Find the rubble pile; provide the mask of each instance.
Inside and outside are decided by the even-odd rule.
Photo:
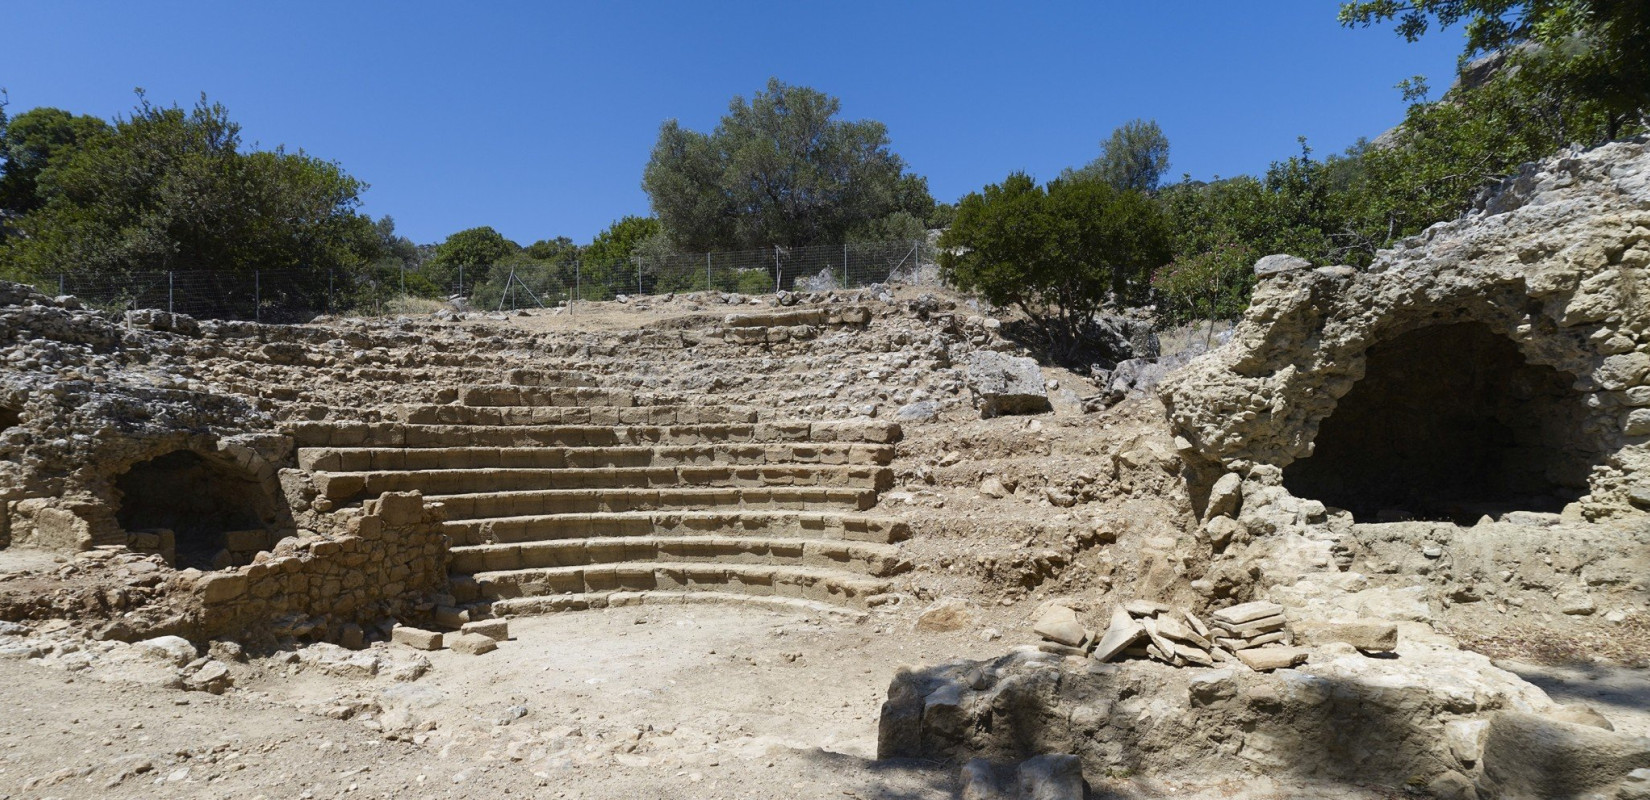
[[[1155,601],[1135,599],[1114,606],[1105,632],[1099,634],[1083,626],[1076,611],[1066,605],[1050,604],[1039,612],[1032,628],[1044,641],[1040,649],[1056,654],[1088,656],[1100,664],[1123,659],[1150,659],[1179,667],[1189,666],[1210,667],[1235,661],[1253,670],[1266,671],[1298,665],[1306,660],[1306,651],[1292,647],[1293,639],[1281,605],[1263,601],[1249,602],[1213,611],[1208,624],[1191,611]]]

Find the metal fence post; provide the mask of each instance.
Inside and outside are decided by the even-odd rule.
[[[261,270],[255,270],[254,274],[255,280],[255,297],[254,310],[255,322],[261,322]]]
[[[461,298],[463,295],[464,273],[464,267],[462,263],[458,265],[458,282],[457,293]]]
[[[640,255],[635,256],[638,282],[638,287],[637,294],[640,295],[646,294],[643,289],[642,264],[642,259]]]
[[[705,255],[706,257],[706,291],[713,291],[712,266],[712,254],[707,251]]]
[[[68,294],[65,289],[66,281],[65,273],[60,272],[58,283],[58,295],[61,296]]]
[[[575,301],[582,292],[581,260],[576,259],[574,263],[575,269],[575,291],[574,298],[570,298],[569,303],[569,312],[573,312],[573,306]]]
[[[172,271],[168,271],[168,313],[174,313],[174,277],[175,273]]]
[[[780,247],[775,244],[774,249],[775,273],[775,291],[776,295],[780,291],[781,283],[781,271],[782,269],[780,261]]]
[[[849,245],[845,242],[843,246],[843,277],[842,288],[847,289],[850,284],[849,270],[848,266],[849,252]]]
[[[335,268],[329,265],[328,278],[328,291],[326,301],[326,309],[328,314],[334,313],[334,274]]]

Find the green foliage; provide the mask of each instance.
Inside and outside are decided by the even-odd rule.
[[[489,280],[490,270],[522,250],[517,243],[508,239],[490,226],[482,226],[455,232],[437,245],[432,256],[424,266],[425,275],[436,285],[456,287],[461,271],[467,284],[478,285]],[[502,290],[503,277],[499,277],[499,285]]]
[[[7,174],[9,213],[21,213],[11,224],[20,234],[0,243],[0,269],[18,277],[39,278],[64,270],[110,278],[142,271],[187,271],[249,276],[253,270],[303,270],[320,277],[301,291],[323,291],[329,269],[357,270],[379,255],[381,240],[372,221],[355,210],[365,185],[344,173],[336,164],[285,150],[240,152],[239,129],[222,105],[201,100],[192,110],[155,107],[140,95],[134,114],[102,129],[94,120],[48,109],[21,115],[6,126]]]
[[[1348,27],[1396,21],[1396,31],[1411,42],[1426,34],[1435,23],[1440,29],[1463,23],[1467,40],[1463,60],[1485,53],[1499,54],[1515,63],[1532,54],[1559,62],[1548,64],[1547,86],[1576,102],[1589,103],[1604,115],[1605,139],[1617,138],[1631,125],[1642,127],[1650,101],[1650,4],[1638,0],[1363,0],[1341,3],[1339,18]]]
[[[1017,173],[979,193],[970,194],[958,203],[955,221],[940,241],[940,264],[949,281],[965,291],[977,291],[994,304],[1016,306],[1040,329],[1056,359],[1074,356],[1080,351],[1083,327],[1104,304],[1140,304],[1148,298],[1150,272],[1170,259],[1170,231],[1158,205],[1138,190],[1120,190],[1105,182],[1056,180],[1041,188],[1024,173]]]
[[[752,295],[770,293],[774,292],[774,283],[773,276],[764,271],[752,269],[739,272],[734,286],[730,288],[738,293]]]
[[[866,232],[876,222],[900,211],[925,221],[935,209],[924,180],[904,172],[904,162],[890,151],[886,127],[877,121],[838,121],[840,101],[810,88],[790,86],[773,79],[749,101],[736,96],[716,129],[709,135],[684,129],[674,120],[664,123],[644,173],[643,186],[666,233],[679,250],[704,251],[835,243]]]
[[[661,235],[663,227],[657,218],[631,215],[616,221],[597,235],[590,244],[584,248],[583,254],[586,261],[606,263],[628,262],[642,244],[648,240]]]
[[[1178,322],[1196,319],[1219,319],[1240,316],[1245,309],[1254,284],[1252,265],[1257,257],[1255,251],[1240,243],[1226,241],[1208,249],[1194,251],[1161,268],[1153,275],[1152,286],[1159,292],[1163,302],[1161,308],[1167,319]]]
[[[1169,141],[1155,120],[1135,119],[1114,130],[1108,138],[1100,143],[1100,156],[1080,169],[1063,171],[1061,178],[1068,180],[1100,180],[1120,190],[1131,189],[1146,192],[1156,190],[1169,166]]]

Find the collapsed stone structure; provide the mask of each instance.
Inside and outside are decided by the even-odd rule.
[[[1166,383],[1160,392],[1203,499],[1224,472],[1284,487],[1296,496],[1351,511],[1361,522],[1383,516],[1471,520],[1518,510],[1554,512],[1567,508],[1589,520],[1650,507],[1650,154],[1641,139],[1527,167],[1457,221],[1441,224],[1380,254],[1368,270],[1285,261],[1268,269],[1229,345],[1198,361]]]
[[[1382,252],[1366,271],[1279,255],[1261,260],[1253,303],[1227,342],[1167,378],[1158,388],[1197,525],[1179,545],[1185,578],[1210,611],[1263,599],[1280,604],[1291,628],[1329,637],[1255,669],[1235,662],[1199,670],[1197,653],[1163,641],[1155,659],[1109,663],[1138,624],[1121,597],[1038,624],[1045,642],[988,662],[960,661],[896,675],[882,713],[880,753],[1010,763],[1048,753],[1076,754],[1086,775],[1144,771],[1184,775],[1221,766],[1329,782],[1403,784],[1449,798],[1635,797],[1650,765],[1650,740],[1614,732],[1594,711],[1566,707],[1432,629],[1438,610],[1460,605],[1460,619],[1516,609],[1594,615],[1596,598],[1637,598],[1644,590],[1650,512],[1650,142],[1640,139],[1527,166],[1464,216]],[[1391,652],[1373,658],[1331,631],[1374,622],[1402,629]]]

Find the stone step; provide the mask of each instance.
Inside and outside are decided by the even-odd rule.
[[[910,527],[902,520],[891,517],[787,511],[668,511],[648,512],[586,513],[452,520],[444,522],[444,530],[456,546],[592,538],[661,535],[783,536],[816,539],[834,539],[889,544],[910,538]]]
[[[473,469],[359,472],[313,472],[311,478],[322,496],[339,504],[387,492],[419,491],[428,495],[545,490],[662,488],[683,488],[835,487],[884,491],[892,487],[894,474],[890,468],[870,466],[766,465],[758,466],[714,465],[708,466],[577,469]]]
[[[595,468],[736,465],[749,466],[786,464],[855,465],[888,465],[894,457],[894,446],[857,443],[782,443],[778,444],[729,444],[686,446],[634,446],[571,448],[562,447],[344,448],[299,448],[297,455],[299,468],[312,471],[345,472],[476,469],[589,469]]]
[[[652,562],[527,569],[477,573],[472,576],[484,598],[493,600],[613,591],[693,591],[701,589],[748,595],[789,597],[865,608],[870,597],[890,592],[892,584],[884,579],[830,569],[760,564]]]
[[[761,328],[805,326],[846,325],[855,326],[867,324],[871,318],[870,309],[860,306],[826,306],[768,310],[764,311],[728,314],[723,318],[723,325],[727,328]]]
[[[785,565],[848,570],[885,578],[908,570],[911,564],[900,557],[897,548],[891,545],[781,537],[695,536],[641,536],[629,537],[578,539],[510,544],[495,544],[454,547],[450,569],[461,574],[559,567],[575,567],[622,563],[655,562]]]
[[[628,407],[604,406],[585,407],[565,406],[479,406],[457,405],[410,405],[394,409],[389,416],[405,423],[427,425],[484,425],[488,426],[555,425],[652,425],[749,424],[758,421],[759,411],[750,408],[723,406],[673,405],[640,405]]]
[[[753,595],[711,591],[619,591],[566,594],[543,597],[526,597],[501,600],[489,604],[493,614],[499,616],[521,616],[597,609],[639,606],[711,604],[751,607],[778,612],[817,615],[859,623],[870,617],[866,611],[794,597]]]
[[[897,423],[855,420],[834,422],[772,422],[730,425],[623,426],[516,426],[510,427],[348,422],[295,422],[283,427],[299,447],[401,447],[418,448],[441,447],[582,447],[644,445],[688,446],[701,444],[804,442],[826,443],[857,442],[888,444],[897,443],[903,435]]]
[[[462,520],[566,514],[752,509],[757,510],[840,511],[852,512],[868,510],[876,504],[876,490],[833,487],[766,487],[762,488],[652,488],[551,490],[477,493],[428,496],[428,500],[443,503],[448,520]]]
[[[634,393],[625,390],[587,386],[571,387],[543,387],[502,384],[498,385],[475,385],[460,387],[458,400],[463,405],[480,407],[517,406],[631,407],[637,405]]]

